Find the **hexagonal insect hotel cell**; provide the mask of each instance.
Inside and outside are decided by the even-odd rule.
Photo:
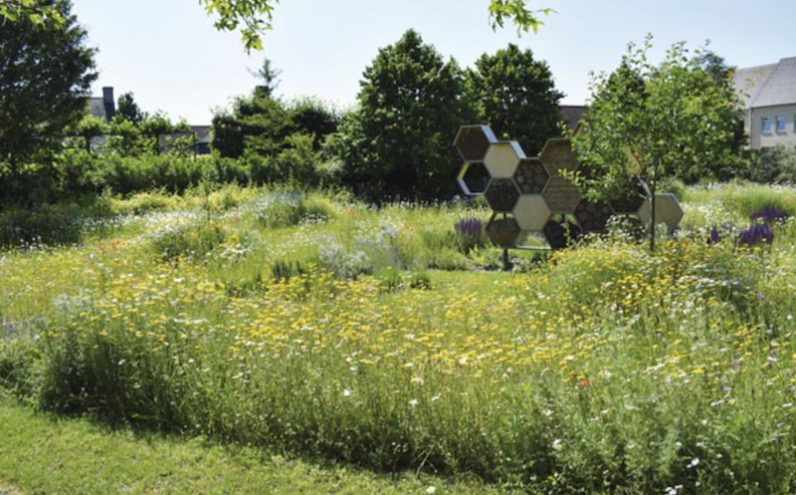
[[[464,164],[457,179],[461,189],[466,195],[473,196],[480,195],[485,193],[491,181],[491,177],[484,164],[480,162],[469,162]]]
[[[490,206],[494,212],[505,213],[511,212],[514,208],[520,196],[519,190],[512,179],[500,179],[493,180],[486,192],[486,198]]]
[[[494,214],[486,228],[486,233],[495,246],[506,248],[515,247],[522,233],[522,231],[516,220],[510,217],[502,218],[498,218]]]
[[[462,157],[465,161],[483,161],[490,146],[491,145],[498,142],[493,132],[488,126],[480,125],[473,125],[471,126],[465,126],[461,127],[455,139],[454,144],[459,150]]]
[[[521,161],[514,175],[514,179],[520,190],[523,194],[540,194],[544,189],[550,177],[550,175],[541,160],[534,158],[527,158]]]
[[[501,142],[492,144],[486,154],[484,161],[487,168],[491,176],[495,179],[508,179],[513,177],[519,165],[521,160],[525,159],[526,157],[518,142]]]
[[[600,203],[590,202],[584,199],[580,202],[575,210],[575,217],[582,228],[584,232],[593,233],[605,232],[607,224],[613,214],[611,207],[606,203]]]
[[[571,141],[568,139],[558,138],[548,140],[540,154],[540,158],[547,168],[551,175],[562,175],[564,171],[574,172],[579,168],[579,164],[572,149]]]

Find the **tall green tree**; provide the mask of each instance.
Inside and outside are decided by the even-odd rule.
[[[476,70],[469,73],[484,122],[487,122],[498,135],[504,135],[518,141],[529,156],[540,152],[547,139],[561,135],[557,125],[561,119],[560,108],[560,100],[565,95],[556,89],[552,73],[546,62],[535,59],[530,49],[523,50],[511,43],[507,48],[499,50],[493,55],[484,54],[476,63]]]
[[[419,34],[410,30],[395,44],[381,49],[373,63],[365,70],[358,98],[358,108],[350,113],[343,122],[339,136],[331,145],[335,153],[344,163],[346,180],[358,192],[374,200],[397,197],[429,200],[455,195],[455,175],[461,161],[451,143],[460,125],[474,121],[476,114],[473,102],[465,97],[466,79],[455,60],[445,61],[433,46],[425,44]]]
[[[66,128],[80,121],[85,111],[91,85],[97,76],[94,70],[94,50],[86,45],[88,35],[71,12],[71,3],[67,0],[40,0],[35,4],[39,9],[56,9],[62,20],[49,18],[33,20],[27,16],[20,16],[13,22],[5,22],[0,28],[0,163],[5,163],[11,176],[17,174],[21,165],[35,154],[47,153],[59,147]]]
[[[134,124],[138,124],[144,120],[148,115],[143,111],[141,109],[135,100],[132,92],[121,94],[118,100],[116,114],[122,118]]]
[[[642,177],[649,184],[652,194],[653,219],[655,214],[655,193],[661,181],[671,177],[698,176],[710,173],[710,164],[731,162],[733,158],[733,140],[739,100],[736,94],[727,92],[702,65],[699,54],[692,55],[681,42],[673,45],[660,65],[654,65],[647,59],[652,37],[648,37],[640,48],[631,44],[621,66],[623,70],[615,72],[613,76],[596,75],[591,84],[592,96],[588,119],[573,139],[575,151],[592,172],[589,177],[579,179],[587,186],[587,194],[593,199],[617,199],[631,182],[629,167],[630,157],[637,163]],[[655,248],[654,224],[650,230],[651,250]],[[639,91],[639,80],[643,81],[643,91]]]

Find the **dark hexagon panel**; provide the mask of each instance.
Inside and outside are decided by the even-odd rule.
[[[486,198],[490,206],[494,212],[505,213],[509,213],[513,210],[519,199],[520,193],[516,185],[512,179],[499,179],[493,180],[486,192]]]
[[[611,202],[611,206],[616,214],[621,214],[626,215],[633,214],[637,214],[640,209],[646,200],[651,197],[649,190],[645,182],[639,176],[634,176],[627,195]]]
[[[598,203],[590,202],[584,199],[578,204],[574,214],[583,231],[589,233],[605,232],[607,224],[613,213],[611,207],[606,203]]]
[[[464,164],[457,179],[461,189],[467,196],[475,196],[484,194],[488,188],[491,180],[491,176],[485,166],[482,162],[469,162]]]
[[[579,164],[572,149],[571,140],[559,138],[548,140],[540,154],[540,158],[552,175],[562,175],[563,171],[574,172],[578,169]]]
[[[566,220],[550,220],[543,229],[543,233],[548,243],[552,249],[563,249],[570,246],[582,235],[582,231],[581,227],[574,223]]]
[[[488,126],[482,125],[461,126],[454,143],[464,160],[470,162],[483,161],[489,148],[492,144],[497,143],[497,139],[493,132]]]
[[[550,175],[541,160],[534,158],[526,158],[521,161],[514,175],[514,179],[522,194],[540,194],[544,189],[550,177]]]
[[[554,176],[550,178],[543,194],[544,199],[552,213],[569,214],[574,212],[581,199],[581,195],[579,187],[567,179],[561,176]]]
[[[512,217],[502,218],[497,218],[494,215],[486,227],[486,233],[495,246],[503,248],[510,248],[516,246],[522,233],[522,231],[516,220]]]

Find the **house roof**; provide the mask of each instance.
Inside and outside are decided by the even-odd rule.
[[[109,114],[112,113],[106,104],[103,97],[90,97],[89,100],[89,107],[90,113],[94,116],[99,117],[105,120],[106,122],[110,121]]]
[[[744,93],[745,108],[796,104],[796,57],[782,59],[776,64],[772,64],[741,69],[737,70],[734,76],[735,89]]]
[[[561,117],[564,122],[571,130],[575,130],[580,122],[585,116],[588,110],[586,106],[567,105],[563,105],[560,107],[561,113]]]

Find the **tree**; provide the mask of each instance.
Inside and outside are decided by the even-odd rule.
[[[118,99],[116,114],[122,118],[134,124],[138,124],[147,118],[147,114],[141,110],[134,98],[133,92],[129,92],[121,95]]]
[[[632,183],[628,168],[629,154],[638,165],[641,176],[649,184],[652,196],[652,218],[655,218],[655,193],[661,181],[669,177],[696,176],[705,173],[709,164],[727,162],[733,159],[733,143],[736,118],[738,113],[738,96],[728,92],[702,67],[699,53],[691,57],[683,42],[674,44],[658,67],[649,62],[647,53],[652,44],[649,36],[641,47],[630,45],[622,64],[623,70],[615,72],[612,78],[602,74],[595,77],[591,84],[593,98],[589,110],[589,116],[581,130],[573,139],[574,150],[591,171],[590,176],[578,179],[587,186],[587,195],[593,199],[616,199]],[[650,229],[650,249],[655,249],[655,229],[653,224]],[[638,80],[643,81],[643,91],[638,91]]]
[[[313,148],[317,151],[321,149],[326,138],[337,131],[341,122],[341,118],[337,111],[320,100],[312,98],[302,98],[290,103],[287,108],[290,120],[294,131],[308,135],[313,136]]]
[[[91,140],[95,137],[106,135],[109,131],[109,127],[103,118],[86,113],[83,118],[83,119],[78,122],[71,134],[82,138],[85,151],[90,152],[92,151],[91,144]]]
[[[514,43],[492,55],[484,54],[476,63],[476,71],[471,71],[470,75],[475,93],[483,118],[499,135],[504,134],[518,141],[529,156],[539,153],[548,139],[559,135],[558,123],[561,119],[559,103],[564,94],[556,90],[552,74],[546,62],[535,60],[531,50],[521,51]]]
[[[419,34],[410,30],[395,44],[382,49],[370,67],[365,70],[358,98],[358,108],[347,115],[338,135],[331,144],[331,149],[343,161],[346,180],[357,192],[375,200],[395,197],[430,200],[449,197],[455,193],[455,175],[461,161],[450,142],[461,124],[473,121],[476,115],[473,103],[464,97],[466,80],[462,71],[454,60],[446,62],[433,46],[424,44]]]
[[[0,29],[0,163],[7,162],[11,176],[16,175],[21,164],[36,154],[44,154],[60,146],[66,128],[77,123],[84,114],[91,84],[97,78],[93,60],[94,50],[85,46],[87,34],[71,13],[71,3],[67,0],[41,0],[35,5],[45,11],[55,9],[60,14],[61,22],[50,18],[33,20],[27,16],[18,16],[14,22],[6,22]]]
[[[317,99],[305,98],[287,104],[275,95],[280,72],[266,57],[260,70],[254,74],[263,82],[255,88],[251,96],[238,98],[234,104],[232,110],[221,110],[216,112],[213,118],[213,147],[224,157],[238,158],[246,153],[251,153],[273,157],[284,149],[293,147],[287,138],[295,134],[307,135],[313,143],[313,149],[318,152],[327,136],[336,131],[340,120],[336,112]]]

